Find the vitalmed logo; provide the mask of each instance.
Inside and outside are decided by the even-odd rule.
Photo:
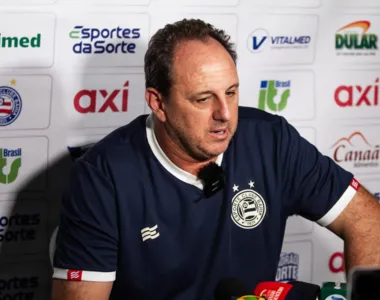
[[[280,256],[276,277],[276,281],[286,282],[291,281],[298,280],[299,276],[299,255],[298,253],[290,252],[282,252]]]
[[[379,78],[376,78],[373,82],[373,84],[365,85],[342,85],[337,87],[334,93],[334,99],[337,105],[341,107],[355,107],[368,106],[366,107],[375,106],[379,106]]]
[[[0,126],[6,126],[13,123],[19,116],[21,112],[22,106],[22,99],[19,92],[15,89],[16,80],[12,79],[9,86],[0,86]]]
[[[258,108],[262,110],[269,110],[273,112],[280,112],[286,108],[290,94],[291,82],[290,80],[286,81],[272,80],[263,80],[260,84],[259,101]]]
[[[0,187],[2,183],[3,184],[8,184],[12,183],[17,179],[19,172],[19,170],[22,164],[22,149],[20,148],[12,149],[4,148],[0,148]],[[8,169],[8,171],[7,172],[4,170]]]
[[[20,48],[24,49],[29,48],[40,48],[41,46],[41,33],[38,33],[34,36],[10,36],[5,33],[1,32],[0,33],[0,48]]]
[[[353,167],[358,168],[364,168],[379,167],[379,156],[380,146],[370,144],[365,137],[361,132],[353,132],[349,137],[345,137],[341,138],[332,145],[331,148],[334,149],[333,156],[334,161],[338,163],[344,163],[349,164]]]
[[[74,107],[76,111],[82,114],[93,113],[116,112],[128,112],[128,99],[129,91],[128,89],[129,83],[128,79],[120,89],[109,90],[101,89],[100,90],[92,89],[91,90],[87,89],[80,90],[74,97]]]
[[[77,54],[116,54],[120,53],[123,54],[136,54],[137,48],[135,41],[141,37],[140,28],[124,28],[119,26],[112,28],[106,28],[86,27],[82,25],[77,25],[68,33],[73,42],[72,51]]]
[[[378,36],[372,33],[368,32],[371,26],[371,22],[367,20],[362,20],[350,23],[338,29],[335,38],[335,46],[338,55],[375,55],[378,48]]]
[[[342,252],[335,252],[330,256],[328,264],[330,272],[334,273],[334,274],[338,273],[345,272],[345,266],[344,257],[344,253]]]
[[[16,242],[31,241],[36,240],[37,233],[36,232],[36,227],[40,224],[41,220],[40,214],[17,214],[12,215],[8,216],[0,216],[0,242]]]
[[[35,296],[36,290],[39,286],[39,278],[35,276],[16,276],[9,279],[0,279],[0,299],[10,299],[14,300],[18,299],[23,300],[32,299],[36,299]]]
[[[282,50],[283,49],[303,49],[308,48],[311,41],[311,36],[307,35],[270,35],[268,31],[264,29],[257,29],[252,32],[248,38],[248,43],[247,45],[249,50],[254,53],[263,51],[267,48]]]

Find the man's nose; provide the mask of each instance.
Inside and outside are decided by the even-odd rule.
[[[213,116],[215,120],[225,121],[229,121],[231,117],[231,113],[230,110],[226,97],[221,98],[217,99],[214,110],[214,112]]]

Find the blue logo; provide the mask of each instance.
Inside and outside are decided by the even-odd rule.
[[[327,300],[346,300],[346,298],[338,294],[333,294],[335,295],[330,295],[330,296],[325,299]]]
[[[20,94],[13,88],[8,86],[0,86],[0,126],[6,126],[14,122],[18,117],[21,111],[22,107],[22,102]]]
[[[251,33],[248,39],[248,48],[250,51],[255,53],[263,51],[265,48],[269,47],[272,49],[303,49],[307,48],[311,41],[311,37],[309,36],[284,35],[278,36],[272,36],[264,29],[257,29]]]
[[[380,202],[380,193],[378,192],[374,193],[373,196],[374,196],[376,200]]]
[[[126,54],[130,53],[134,54],[136,51],[136,43],[133,41],[141,37],[140,28],[125,28],[119,27],[108,29],[110,28],[89,28],[79,25],[69,32],[69,37],[75,42],[72,49],[75,54],[101,54],[105,53],[110,54],[116,54],[121,53]]]
[[[281,282],[286,282],[298,280],[299,274],[299,254],[292,252],[282,252],[280,256],[276,277],[276,281]]]

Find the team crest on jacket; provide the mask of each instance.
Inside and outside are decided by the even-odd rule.
[[[239,192],[233,197],[232,202],[232,210],[231,217],[235,224],[240,227],[244,229],[251,229],[257,227],[262,221],[266,213],[266,205],[264,200],[261,195],[257,192],[251,189],[246,189]],[[235,192],[239,189],[235,184],[233,188]],[[250,187],[254,186],[250,184]]]

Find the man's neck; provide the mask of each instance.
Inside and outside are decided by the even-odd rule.
[[[178,144],[173,141],[162,124],[154,120],[154,133],[156,137],[157,141],[159,145],[162,150],[172,163],[181,169],[196,176],[201,168],[211,162],[216,162],[217,157],[211,159],[206,161],[200,162],[189,156]]]

